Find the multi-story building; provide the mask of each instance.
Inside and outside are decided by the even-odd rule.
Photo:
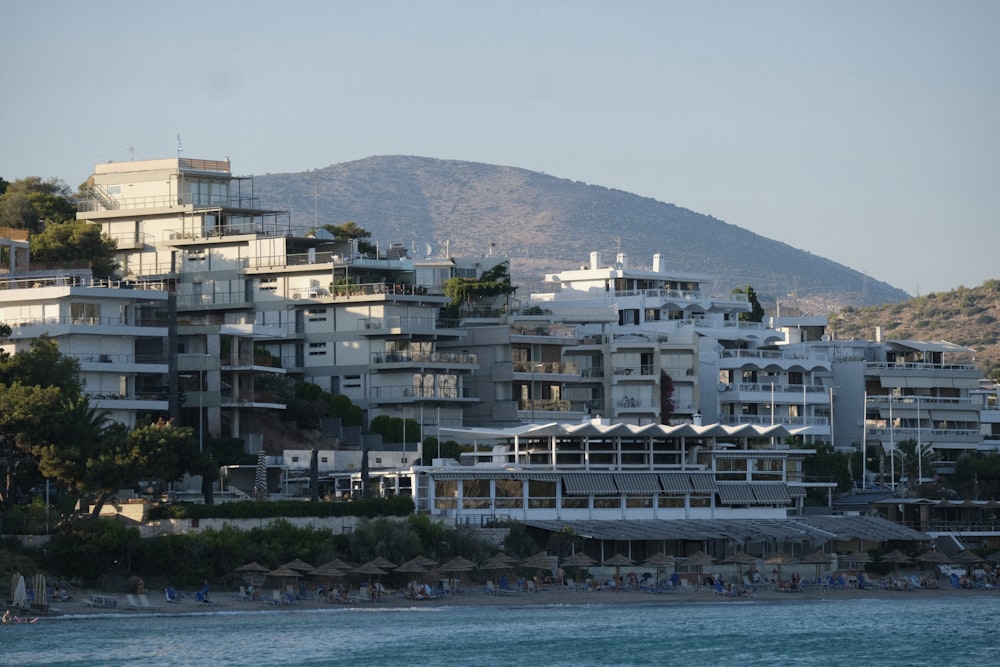
[[[11,354],[29,348],[33,341],[44,335],[55,342],[61,354],[77,359],[80,364],[80,378],[91,406],[115,420],[133,427],[138,416],[166,414],[168,409],[167,381],[170,359],[168,340],[168,289],[163,281],[130,281],[95,279],[88,269],[31,270],[27,235],[17,230],[4,230],[0,242],[4,249],[5,264],[0,281],[0,321],[11,327],[11,336],[3,347]]]
[[[462,424],[462,409],[479,401],[466,392],[463,382],[477,366],[476,355],[437,350],[439,342],[460,340],[464,332],[440,320],[439,311],[448,302],[439,286],[459,268],[449,260],[414,261],[398,246],[376,257],[363,256],[352,241],[338,241],[320,228],[309,234],[294,234],[286,212],[262,209],[253,195],[252,178],[232,176],[229,161],[171,159],[98,164],[88,184],[92,197],[81,203],[78,218],[100,225],[104,233],[117,241],[122,270],[127,280],[166,280],[176,298],[176,347],[180,385],[187,395],[186,407],[204,413],[209,433],[239,436],[254,432],[253,422],[259,411],[284,409],[274,396],[254,385],[262,374],[292,374],[352,400],[372,417],[385,415],[455,424]]]

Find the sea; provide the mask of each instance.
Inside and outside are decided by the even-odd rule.
[[[757,601],[654,602],[634,605],[612,604],[381,607],[267,611],[217,611],[171,615],[127,613],[72,615],[41,619],[33,625],[0,625],[0,664],[24,666],[134,665],[155,666],[216,665],[393,666],[533,665],[579,667],[589,665],[813,665],[890,666],[998,664],[1000,594],[910,599],[904,593],[880,599]]]

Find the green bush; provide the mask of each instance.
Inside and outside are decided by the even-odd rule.
[[[406,516],[414,513],[414,504],[410,496],[396,496],[387,498],[375,498],[345,502],[341,501],[330,502],[276,501],[265,502],[251,501],[224,503],[214,505],[194,504],[173,504],[154,507],[149,514],[149,520],[176,519],[255,519],[289,517],[337,517],[352,516],[359,517]]]

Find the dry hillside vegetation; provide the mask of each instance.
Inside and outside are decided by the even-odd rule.
[[[952,291],[929,294],[898,303],[877,307],[847,308],[830,318],[831,331],[838,339],[874,339],[876,327],[881,327],[884,339],[944,340],[976,350],[975,361],[987,376],[996,376],[1000,370],[1000,280],[990,280],[977,288],[960,287]]]

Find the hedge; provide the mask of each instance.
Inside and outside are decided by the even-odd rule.
[[[149,511],[149,520],[172,519],[250,519],[292,517],[336,517],[351,516],[371,518],[383,516],[407,516],[414,513],[415,506],[410,496],[396,496],[387,498],[377,498],[353,501],[316,502],[296,501],[241,501],[209,505],[201,504],[171,504],[156,506]]]

